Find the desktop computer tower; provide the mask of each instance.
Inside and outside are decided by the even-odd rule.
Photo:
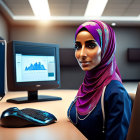
[[[5,81],[6,77],[6,67],[5,69],[6,66],[5,61],[6,63],[5,55],[6,57],[5,53],[6,55],[6,41],[1,39],[0,37],[0,99],[5,95],[6,85],[6,79]]]

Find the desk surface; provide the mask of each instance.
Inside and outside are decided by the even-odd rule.
[[[29,140],[27,139],[36,140],[86,140],[85,136],[68,120],[67,115],[67,110],[71,102],[74,98],[77,92],[77,90],[40,90],[39,93],[39,95],[47,95],[58,96],[63,98],[63,100],[57,101],[40,102],[34,103],[19,104],[9,103],[5,101],[10,98],[14,98],[18,97],[27,96],[27,93],[25,92],[8,92],[1,102],[0,103],[0,114],[6,109],[10,107],[18,107],[19,109],[28,108],[33,108],[43,110],[51,113],[55,115],[58,121],[57,122],[47,126],[36,127],[16,128],[5,128],[0,126],[0,140]]]

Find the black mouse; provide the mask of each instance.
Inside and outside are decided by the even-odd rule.
[[[4,111],[1,116],[1,125],[5,127],[19,127],[36,126],[44,126],[52,123],[57,121],[56,117],[52,114],[48,112],[44,111],[31,108],[27,108],[20,110],[16,107],[11,107],[13,108],[9,108]]]

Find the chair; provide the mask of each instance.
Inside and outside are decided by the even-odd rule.
[[[133,106],[136,94],[132,93],[128,93],[130,97],[132,102],[132,106]]]
[[[140,83],[138,83],[137,92],[136,90],[136,95],[132,94],[129,94],[133,103],[133,105],[131,117],[130,123],[127,136],[126,140],[140,140]]]

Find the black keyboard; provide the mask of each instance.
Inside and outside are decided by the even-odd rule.
[[[51,118],[49,117],[52,117],[52,114],[49,113],[44,111],[30,108],[27,108],[20,110],[27,115],[28,115],[34,118],[42,121],[45,121]]]

